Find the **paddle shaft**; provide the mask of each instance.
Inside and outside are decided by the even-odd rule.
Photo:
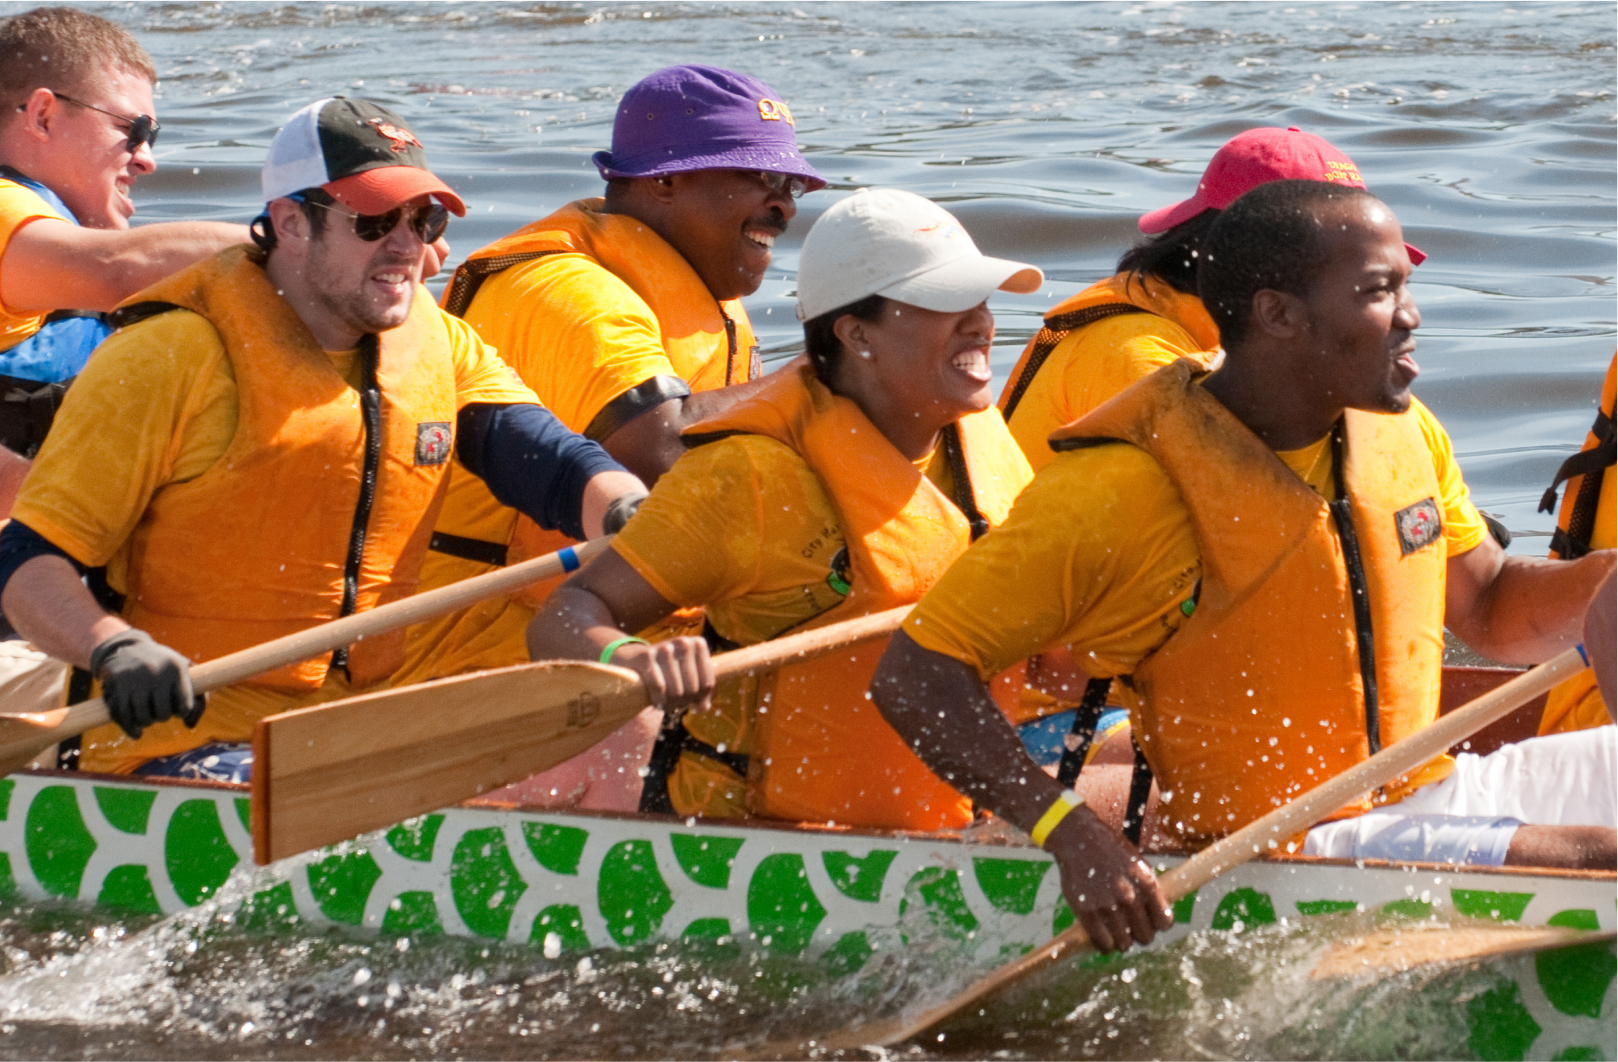
[[[722,680],[762,669],[780,667],[802,659],[810,659],[853,644],[891,633],[897,629],[914,606],[906,604],[884,611],[719,654],[714,659],[716,678]]]
[[[573,569],[604,549],[610,540],[608,535],[579,545],[319,625],[194,666],[189,670],[194,689],[201,694],[344,647],[359,641],[497,597]],[[97,697],[48,714],[9,717],[15,721],[39,722],[20,736],[0,739],[0,774],[15,770],[49,746],[112,721],[103,701]]]
[[[1179,900],[1225,872],[1285,843],[1293,836],[1374,789],[1405,775],[1585,667],[1578,649],[1569,649],[1547,662],[1511,680],[1201,851],[1158,880],[1170,903]],[[875,1035],[855,1033],[852,1045],[892,1046],[919,1036],[987,997],[1090,945],[1082,926],[1076,924],[1041,947],[981,979],[950,1000],[909,1022],[896,1023]]]

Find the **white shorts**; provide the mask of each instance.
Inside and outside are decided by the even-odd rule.
[[[1394,860],[1501,866],[1517,827],[1524,824],[1613,826],[1618,823],[1618,728],[1609,727],[1537,737],[1503,747],[1487,756],[1458,754],[1454,771],[1443,781],[1424,786],[1396,805],[1315,827],[1307,834],[1304,854],[1334,858]]]

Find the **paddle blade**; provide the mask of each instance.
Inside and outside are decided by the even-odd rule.
[[[255,728],[252,814],[256,861],[262,864],[353,837],[520,780],[584,752],[647,707],[646,693],[634,672],[597,664],[551,661],[505,668],[361,696],[265,718]]]
[[[1614,931],[1582,930],[1561,927],[1483,926],[1412,928],[1393,927],[1334,943],[1313,969],[1312,979],[1355,977],[1373,973],[1392,973],[1430,964],[1489,960],[1614,939]]]
[[[68,709],[62,708],[50,712],[0,715],[0,776],[7,775],[25,767],[46,748],[60,740],[57,734],[68,714]]]

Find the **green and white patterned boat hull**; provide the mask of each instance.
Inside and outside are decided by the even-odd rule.
[[[1071,921],[1048,857],[1034,848],[940,839],[471,807],[449,809],[323,853],[254,871],[246,791],[222,787],[138,782],[49,773],[15,775],[0,781],[0,887],[27,900],[66,899],[156,915],[201,905],[235,874],[257,874],[242,913],[247,924],[347,925],[392,933],[438,933],[534,944],[551,957],[580,949],[619,948],[663,939],[733,937],[852,971],[877,951],[902,947],[924,919],[931,939],[952,938],[972,961],[989,965],[1042,942]],[[1547,875],[1272,861],[1240,867],[1180,903],[1170,941],[1194,931],[1256,925],[1355,909],[1611,929],[1618,906],[1612,875]],[[1532,1057],[1616,1057],[1612,947],[1556,953],[1521,967],[1514,989],[1478,1010],[1478,1020]]]

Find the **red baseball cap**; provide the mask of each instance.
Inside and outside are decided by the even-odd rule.
[[[1144,214],[1137,223],[1141,232],[1148,234],[1162,233],[1209,209],[1224,209],[1253,188],[1275,180],[1300,179],[1339,183],[1363,189],[1365,184],[1355,163],[1323,138],[1292,127],[1285,129],[1266,127],[1248,130],[1232,138],[1215,153],[1199,181],[1196,193],[1182,202]],[[1427,256],[1413,245],[1405,244],[1412,264],[1419,265]]]

